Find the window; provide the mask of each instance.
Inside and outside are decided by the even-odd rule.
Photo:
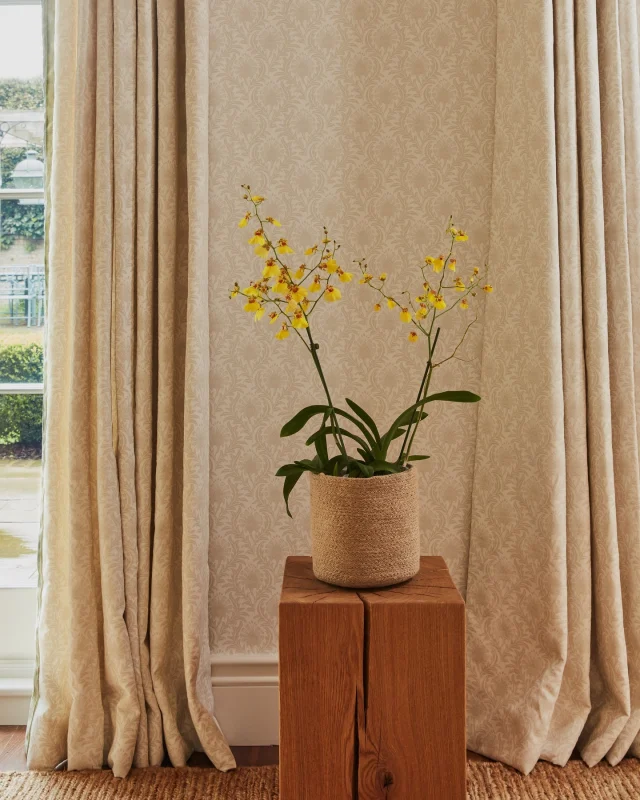
[[[44,249],[44,121],[42,11],[39,3],[0,0],[0,588],[28,587],[36,584],[36,554],[40,513],[43,327],[45,314]]]

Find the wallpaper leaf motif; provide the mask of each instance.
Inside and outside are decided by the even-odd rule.
[[[260,327],[229,336],[239,325],[225,293],[228,286],[251,276],[256,268],[236,227],[245,207],[234,202],[241,183],[268,188],[268,212],[287,223],[287,234],[297,252],[318,241],[323,222],[341,242],[344,262],[365,255],[372,269],[389,272],[389,285],[403,286],[425,254],[441,245],[449,214],[463,222],[471,237],[464,250],[464,267],[485,263],[488,245],[493,125],[495,3],[471,0],[450,6],[435,2],[275,2],[266,8],[243,2],[215,4],[212,8],[211,96],[212,201],[214,205],[210,251],[212,275],[212,456],[212,644],[217,653],[277,651],[277,603],[285,555],[310,552],[308,498],[304,478],[292,496],[293,523],[283,512],[276,467],[296,457],[295,443],[279,439],[279,428],[287,409],[311,405],[319,396],[305,351],[290,340],[282,351]],[[322,363],[338,404],[347,396],[361,405],[386,429],[399,412],[413,402],[426,356],[420,344],[410,344],[394,317],[371,314],[371,297],[363,286],[354,286],[347,300],[328,309],[320,323],[332,331],[321,340],[342,343],[322,351]],[[439,409],[434,409],[415,443],[434,457],[418,466],[421,474],[423,553],[442,553],[464,591],[476,412],[470,407]],[[441,381],[434,377],[434,392],[455,384],[478,389],[480,331],[474,332],[464,353],[472,363],[447,365]]]

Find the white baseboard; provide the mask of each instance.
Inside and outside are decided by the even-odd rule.
[[[269,654],[253,655],[217,655],[212,658],[212,679],[216,718],[231,745],[270,745],[278,743],[278,673],[277,656]],[[27,721],[32,685],[34,662],[29,660],[6,659],[0,661],[0,725],[25,725]]]
[[[278,686],[278,663],[276,655],[261,654],[257,655],[217,655],[212,658],[212,678],[216,718],[231,745],[269,745],[278,744],[279,703]]]

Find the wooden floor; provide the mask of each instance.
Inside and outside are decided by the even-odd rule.
[[[27,770],[24,752],[24,744],[25,726],[0,726],[0,772],[13,771],[23,771]],[[245,747],[232,747],[238,766],[261,766],[277,764],[279,748],[275,746],[250,746]],[[212,766],[208,758],[202,752],[193,755],[189,762],[191,766],[207,767]]]

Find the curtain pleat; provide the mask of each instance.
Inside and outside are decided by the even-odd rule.
[[[613,765],[629,753],[637,754],[639,728],[640,498],[637,368],[638,306],[639,126],[638,13],[635,0],[557,1],[527,4],[525,13],[498,2],[497,80],[491,259],[509,310],[488,308],[479,421],[468,586],[470,669],[470,746],[528,772],[540,757],[564,764],[576,747],[590,766],[606,757]],[[508,410],[517,397],[519,425],[510,424]]]
[[[145,0],[101,3],[55,0],[53,103],[46,386],[48,412],[45,433],[45,498],[38,639],[39,662],[28,744],[28,761],[31,768],[49,768],[66,759],[70,769],[109,767],[120,777],[132,767],[161,763],[165,749],[174,765],[183,765],[194,750],[204,750],[220,769],[231,769],[235,763],[213,715],[208,615],[209,473],[208,432],[209,373],[207,104],[209,35],[208,4]]]

